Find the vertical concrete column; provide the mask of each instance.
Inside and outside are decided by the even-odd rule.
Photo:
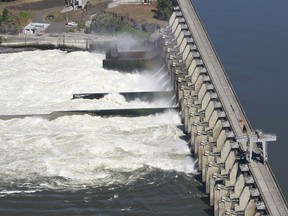
[[[187,45],[189,40],[188,39],[192,38],[190,37],[185,37],[182,41],[178,48],[179,48],[179,52],[183,54],[184,54],[184,50]],[[182,30],[183,31],[188,31],[188,26],[185,24],[181,24]]]
[[[187,118],[186,127],[188,132],[189,130],[189,135],[187,136],[191,137],[191,145],[195,146],[195,134],[197,131],[195,128],[193,131],[193,125],[192,127],[193,122],[198,122],[198,105],[194,103],[195,99],[197,99],[197,95],[194,95],[194,90],[192,81],[191,77],[194,72],[199,74],[201,71],[200,69],[191,71],[193,70],[192,69],[190,65],[187,71],[188,74],[185,82],[187,85],[182,87],[184,88],[182,90],[179,94],[183,100],[181,100],[181,107],[185,107],[187,109],[181,109],[182,112],[184,112]],[[186,88],[189,93],[184,94],[181,92],[186,92]],[[186,107],[187,101],[188,100],[189,104],[190,105]],[[197,151],[197,147],[193,149]],[[185,98],[186,100],[183,99]]]
[[[201,133],[205,133],[204,127],[205,125],[207,130],[207,123],[209,122],[209,118],[206,118],[205,114],[207,105],[209,101],[208,99],[206,100],[202,100],[201,108],[199,109],[197,114],[190,114],[191,117],[192,115],[192,120],[190,120],[190,123],[192,123],[191,128],[191,140],[194,144],[194,154],[199,156],[203,153],[203,149],[205,145],[209,145],[213,144],[213,141],[211,141],[211,138],[209,143],[209,137],[201,135]],[[202,167],[202,159],[203,155],[198,159],[198,167],[201,171]],[[207,98],[214,99],[210,97],[213,94],[207,93]],[[210,134],[211,136],[211,132],[210,130]],[[198,100],[197,103],[199,103]]]
[[[189,135],[191,143],[194,148],[193,147],[194,151],[194,153],[193,151],[195,157],[198,158],[198,150],[199,146],[197,142],[196,144],[197,130],[196,123],[200,122],[199,121],[200,116],[198,116],[202,114],[197,111],[193,112],[195,113],[192,112],[190,113],[189,118],[189,122],[191,129],[190,135]],[[199,160],[198,162],[198,169],[199,167]]]
[[[184,129],[186,134],[187,134],[189,130],[188,131],[189,126],[187,126],[191,123],[189,122],[190,106],[191,102],[192,104],[191,92],[190,90],[189,95],[185,96],[183,100],[186,101],[186,105],[183,110],[182,113],[183,111],[184,117]]]
[[[183,41],[185,44],[184,36],[185,38],[185,33],[183,33],[187,30],[183,31],[182,28],[183,24],[179,24],[177,28],[175,33],[166,37],[168,38],[164,40],[168,44],[170,41],[171,45],[167,45],[165,59],[168,61],[168,64],[179,63],[180,61],[184,61],[182,59],[182,52],[180,52],[180,48],[179,48]]]
[[[220,150],[219,152],[215,145],[211,145],[203,145],[204,154],[202,158],[202,179],[207,179],[211,176],[207,176],[206,172],[207,168],[208,170],[210,169],[205,167],[211,162],[215,162],[217,164],[222,164],[226,162],[224,161],[218,160],[222,157],[225,157],[225,155],[222,156]],[[218,137],[213,137],[213,140],[218,140]],[[209,190],[209,184],[207,187],[207,193]],[[214,144],[214,142],[210,142],[208,143],[212,143]],[[225,143],[230,143],[226,141]],[[227,152],[227,154],[231,153],[229,152]],[[226,159],[228,156],[228,155],[226,155]],[[224,174],[226,174],[225,172]]]
[[[216,167],[218,167],[217,173],[220,172],[220,168],[222,165],[218,163],[216,163],[216,157],[219,156],[218,153],[214,153],[207,150],[207,144],[204,149],[204,152],[202,160],[202,179],[206,184],[206,193],[208,194],[210,191],[210,179],[214,174],[215,173],[213,168]]]
[[[220,133],[216,142],[216,146],[215,146],[217,150],[222,149],[223,144],[227,141],[227,135],[226,131],[222,130]]]
[[[195,91],[195,85],[200,82],[201,83],[203,84],[203,76],[198,76],[196,81],[193,82],[191,78],[191,75],[188,75],[187,78],[185,78],[188,82],[187,81],[188,85],[187,84],[186,88],[191,90],[191,97],[193,97],[193,102],[194,100],[193,104],[196,105],[201,103],[200,101],[200,103],[197,101],[198,97],[197,92],[198,94],[199,89],[198,91]]]
[[[202,108],[207,106],[207,103],[203,103],[202,99],[204,94],[209,94],[209,93],[205,85],[202,86],[205,86],[199,90],[198,94],[198,98],[197,102],[202,105],[201,106],[201,116],[197,117],[197,121],[194,121],[193,126],[195,126],[195,129],[196,133],[192,133],[191,135],[191,139],[193,139],[194,134],[195,144],[198,156],[198,169],[204,171],[203,177],[204,175],[205,177],[205,168],[206,164],[202,164],[203,160],[203,155],[205,151],[206,148],[204,144],[210,141],[208,140],[211,140],[212,132],[212,130],[208,126],[209,120],[207,123],[204,119],[205,111],[205,107],[204,109]],[[205,181],[206,177],[202,179]],[[191,130],[193,131],[193,127]]]
[[[212,149],[209,145],[203,145],[203,153],[204,153],[202,157],[202,162],[201,166],[202,174],[202,180],[206,181],[209,177],[206,175],[206,171],[210,169],[205,167],[210,163],[208,162],[215,162],[214,159]],[[210,130],[211,135],[211,139],[212,141],[217,140],[218,137],[213,138],[213,130],[217,117],[217,116],[212,115],[208,122],[207,128],[211,129]],[[218,112],[213,112],[216,113]],[[212,158],[211,156],[212,154]]]
[[[233,166],[235,162],[236,158],[235,153],[232,151],[230,151],[227,158],[225,162],[225,168],[224,166],[225,170],[225,173],[228,173]]]
[[[189,118],[192,116],[189,114],[193,113],[198,112],[198,110],[202,107],[198,104],[195,104],[194,100],[194,96],[189,95],[183,100],[187,100],[187,105],[185,111],[185,116],[186,118],[184,124],[187,133],[190,134],[192,130],[193,119]],[[190,93],[193,94],[192,90]]]
[[[224,201],[223,196],[222,199],[219,204],[219,215],[226,215],[227,210],[231,210],[232,209],[233,201],[227,200],[228,201]]]
[[[195,92],[197,92],[197,94],[200,90],[200,89],[204,83],[207,84],[211,84],[211,81],[209,76],[205,74],[199,74],[199,76],[198,76],[196,81],[194,85],[195,85]]]
[[[226,163],[231,163],[231,161],[229,160],[233,159],[233,154],[231,154],[229,142],[227,140],[227,136],[226,131],[222,130],[223,132],[224,133],[220,133],[215,146],[212,147],[212,151],[210,151],[210,153],[208,148],[206,148],[206,155],[211,155],[215,156],[214,158],[210,157],[208,157],[204,155],[202,159],[202,166],[206,166],[206,172],[208,173],[203,172],[202,175],[202,180],[207,183],[206,184],[206,190],[208,191],[210,187],[210,182],[209,180],[212,175],[216,173],[211,172],[210,170],[211,164],[216,164],[213,166],[218,166],[224,168],[225,171],[226,169]],[[217,142],[219,146],[223,146],[224,151],[219,152],[217,148]],[[221,174],[225,174],[229,173],[226,170],[225,172],[221,172]],[[231,155],[231,159],[229,158],[230,153]]]
[[[185,115],[186,113],[185,114],[185,109],[187,109],[187,102],[188,104],[187,98],[190,94],[190,90],[183,89],[185,90],[181,91],[181,95],[182,95],[180,103],[181,115],[182,122],[184,122],[186,117]]]
[[[236,179],[238,168],[238,163],[235,163],[233,167],[229,173],[228,174],[224,174],[214,173],[210,179],[209,191],[210,199],[210,205],[214,205],[215,193],[215,191],[220,189],[221,188],[226,190],[230,192],[229,193],[234,190],[234,185],[236,181]],[[219,184],[215,185],[216,183],[216,181],[221,181],[225,183],[223,184]],[[215,188],[216,187],[218,188]]]
[[[212,88],[211,91],[210,91],[205,94],[203,99],[202,100],[202,109],[205,110],[205,115],[204,120],[205,122],[209,121],[210,118],[212,113],[206,112],[209,104],[212,101],[218,101],[218,96],[213,90]],[[217,110],[221,111],[222,109],[222,108],[221,104],[214,104],[213,102],[213,108],[212,112]],[[218,106],[219,105],[221,106]]]
[[[195,86],[198,82],[202,82],[202,84],[200,89],[199,89],[197,93],[195,89],[195,91],[197,95],[197,103],[200,104],[201,104],[201,110],[202,114],[201,117],[197,123],[197,125],[196,129],[198,134],[207,135],[211,136],[212,135],[211,133],[212,131],[210,127],[208,127],[209,125],[209,120],[207,121],[203,120],[205,119],[205,111],[207,106],[209,102],[208,100],[203,100],[206,94],[209,99],[209,97],[212,90],[213,93],[214,89],[213,85],[205,83],[203,83],[200,77],[196,82],[195,82]],[[200,141],[199,139],[199,143],[203,141],[205,141],[204,142],[208,140],[206,136],[206,138],[202,137]],[[202,148],[201,146],[200,148]]]
[[[176,79],[175,78],[175,77],[172,71],[171,64],[170,66],[167,59],[166,62],[167,67],[168,71],[168,74],[170,78],[170,81],[172,82],[170,82],[173,87],[174,90],[178,89],[177,88],[177,84],[178,84]]]
[[[214,93],[214,88],[213,84],[208,83],[210,82],[206,83],[205,82],[203,83],[202,83],[201,87],[197,93],[198,98],[198,102],[202,104],[202,99],[203,101],[204,97],[207,93]],[[205,107],[206,107],[208,102],[206,102]],[[196,88],[195,91],[196,93]]]
[[[256,189],[255,191],[255,187],[251,186],[255,184],[253,177],[249,175],[247,171],[244,171],[244,174],[248,176],[241,175],[243,174],[240,175],[243,180],[242,181],[240,187],[237,188],[237,190],[235,186],[235,193],[230,196],[237,197],[239,197],[239,202],[236,206],[235,204],[235,211],[240,211],[245,212],[245,215],[254,215],[254,214],[256,210],[256,206],[255,202],[253,198],[253,197],[255,197],[258,197],[260,194],[258,190]],[[247,170],[248,167],[243,164],[240,167],[241,171],[243,170]],[[240,190],[241,188],[242,186],[242,190]],[[253,196],[252,198],[252,195],[253,193]]]
[[[212,135],[204,131],[204,126],[199,124],[195,126],[197,131],[195,135],[195,147],[199,147],[197,148],[198,162],[198,169],[200,172],[203,166],[202,164],[203,160],[204,149],[204,145],[201,144],[209,139],[207,137]],[[204,181],[205,183],[205,180]]]
[[[214,209],[214,215],[216,216],[220,214],[218,214],[219,212],[219,207],[220,195],[220,191],[221,190],[217,189],[217,184],[214,188],[214,198],[213,202],[215,203],[213,203]]]
[[[182,18],[182,13],[176,12],[176,17],[171,27],[171,33],[172,33],[174,34],[179,24],[180,23],[181,23],[185,22],[183,16]]]
[[[214,215],[216,216],[220,215],[219,212],[219,207],[221,202],[221,198],[224,197],[226,197],[228,193],[228,191],[226,190],[221,189],[221,187],[217,187],[217,184],[216,187],[214,189]]]
[[[194,107],[192,106],[199,108],[197,109],[202,108],[203,112],[204,111],[203,107],[206,107],[207,105],[208,104],[203,104],[202,101],[199,101],[199,93],[197,95],[197,92],[193,91],[193,94],[196,94],[196,98],[194,95],[194,100],[190,102],[190,107]],[[190,120],[189,119],[189,124],[191,124],[193,122],[194,126],[196,126],[196,129],[194,130],[198,132],[198,131],[204,130],[203,129],[202,127],[201,128],[197,127],[198,125],[203,126],[204,123],[204,125],[207,123],[199,121],[196,122],[192,120],[192,121]],[[206,90],[207,91],[209,91],[209,88],[208,90],[205,87],[208,86],[208,87],[210,86],[206,85],[203,87],[203,91],[201,93],[205,94],[205,88]],[[199,76],[199,79],[195,82],[198,83],[196,82],[201,82],[203,83],[201,79],[202,77]],[[192,87],[190,88],[194,89],[194,85],[193,88]],[[188,128],[190,128],[189,125]],[[201,139],[200,143],[202,141]],[[191,129],[192,131],[192,126]],[[197,98],[198,100],[196,100]],[[187,123],[188,125],[188,122]]]
[[[222,119],[221,120],[222,116],[220,112],[218,118],[218,119],[213,128],[213,137],[215,141],[217,139],[219,135],[222,130],[226,130],[230,129],[231,131],[230,124],[225,117]]]
[[[203,65],[203,61],[201,59],[197,58],[193,58],[191,63],[188,69],[188,75],[192,74],[190,75],[192,75],[194,71],[197,72],[199,71],[195,71],[196,67],[202,67]],[[197,76],[198,79],[198,75],[197,74],[196,74],[193,76]],[[192,82],[193,83],[196,81]],[[196,78],[195,80],[197,80]]]
[[[200,64],[199,66],[198,64],[198,68],[197,66],[195,69],[196,61],[195,63],[192,64],[192,61],[188,69],[188,75],[191,75],[191,83],[195,85],[195,82],[199,79],[197,78],[201,75],[208,75],[207,69]],[[194,64],[195,64],[194,66],[193,64]]]
[[[228,187],[233,187],[234,190],[234,186],[236,182],[237,174],[239,166],[238,162],[235,162],[233,166],[228,175],[229,175],[229,179],[228,177],[225,181],[225,186]]]
[[[201,107],[201,105],[199,104],[195,104],[192,100],[192,103],[188,104],[188,109],[189,107],[187,119],[188,120],[187,123],[187,134],[190,140],[191,138],[191,136],[190,136],[193,131],[192,132],[193,128],[192,130],[193,126],[193,124],[197,124],[193,119],[191,114],[198,112]]]
[[[211,178],[210,176],[209,185],[210,190],[209,193],[209,202],[210,206],[213,206],[214,204],[215,194],[215,190],[216,184],[215,186],[216,182],[216,177],[215,179],[213,175]],[[207,191],[207,188],[206,189]]]
[[[209,188],[210,178],[214,173],[218,173],[221,167],[219,166],[222,166],[213,162],[210,163],[205,166],[206,170],[205,174],[206,173],[204,180],[205,181],[203,181],[203,178],[202,181],[204,182],[206,183],[206,192],[208,195],[209,191],[209,189],[207,192],[207,188]]]
[[[221,145],[223,146],[215,145],[215,147],[216,151],[220,151],[220,156],[221,157],[217,158],[217,162],[220,163],[225,163],[225,160],[226,162],[228,156],[231,151],[231,145],[229,140],[225,140],[225,142]],[[220,131],[224,133],[226,132],[224,131]]]
[[[240,197],[240,195],[242,191],[245,186],[245,180],[243,175],[241,173],[238,177],[234,186],[234,193],[231,194],[231,198],[236,198]]]
[[[248,186],[245,186],[240,195],[239,200],[239,204],[236,204],[235,207],[235,211],[244,211],[246,208],[250,200],[250,195],[251,197],[250,191]]]
[[[181,44],[187,42],[186,38],[191,38],[191,36],[190,32],[186,30],[182,30],[183,24],[179,24],[179,25],[177,28],[173,38],[175,38],[176,42],[175,40],[174,46],[170,47],[167,48],[166,57],[166,59],[170,62],[168,63],[173,65],[171,66],[175,66],[180,63],[185,64],[185,61],[183,61],[183,52],[180,51],[180,48]],[[170,37],[169,39],[171,40]],[[174,41],[173,39],[172,41]]]
[[[167,50],[167,54],[166,56],[169,60],[177,62],[183,62],[187,63],[183,60],[187,58],[188,53],[185,53],[185,57],[183,52],[185,48],[188,44],[188,42],[191,39],[190,32],[187,31],[187,25],[185,24],[180,24],[179,26],[180,30],[178,31],[180,31],[178,35],[175,35],[176,41],[176,43],[174,47],[168,47]]]
[[[175,32],[179,34],[175,34],[175,36],[178,48],[179,48],[181,44],[184,40],[184,38],[189,38],[191,37],[191,33],[187,30],[183,30],[182,27],[182,25],[180,25],[180,29],[179,33],[177,32]]]
[[[184,60],[186,64],[187,62],[187,64],[191,62],[192,59],[191,58],[189,62],[189,59],[187,59],[190,52],[193,52],[193,50],[191,50],[191,46],[189,45],[194,44],[194,39],[193,41],[192,37],[188,37],[186,38],[185,38],[180,46],[180,52],[183,53],[183,62]]]
[[[165,55],[165,59],[168,66],[168,70],[170,74],[171,80],[173,81],[172,85],[177,85],[175,77],[173,73],[172,73],[174,68],[171,68],[171,64],[174,62],[171,62],[170,57],[168,50],[176,46],[177,45],[175,37],[175,33],[176,29],[179,33],[179,29],[181,32],[181,25],[180,23],[184,21],[183,17],[181,17],[182,15],[180,11],[180,13],[176,12],[174,12],[171,17],[169,21],[169,22],[171,25],[167,28],[163,30],[163,34],[162,38],[164,38],[164,44],[165,42],[164,50],[166,50]]]
[[[164,40],[164,46],[165,44],[164,50],[168,51],[168,50],[172,48],[173,50],[177,45],[177,44],[176,40],[179,35],[180,32],[178,31],[177,30],[178,34],[177,36],[175,33],[178,27],[179,28],[181,29],[181,25],[185,24],[185,19],[182,17],[176,17],[172,25],[163,30],[162,31],[163,36],[162,37]],[[180,14],[181,16],[183,15],[181,14]]]
[[[172,63],[170,63],[171,67],[171,71],[174,73],[180,73],[179,69],[180,70],[185,70],[185,74],[186,73],[184,77],[183,78],[187,80],[189,82],[191,82],[189,78],[193,72],[190,67],[192,63],[187,68],[186,62],[181,60],[182,56],[180,56],[178,60],[178,58],[174,59]],[[200,63],[201,65],[201,62]]]
[[[181,83],[186,81],[185,77],[187,73],[187,71],[185,69],[185,64],[184,62],[180,63],[174,63],[176,62],[170,63],[168,61],[168,65],[170,65],[170,70],[169,68],[170,76],[174,76],[173,77],[176,82],[175,81],[176,87],[174,88],[179,90],[179,85],[181,85],[183,84]]]
[[[179,22],[178,20],[178,25],[173,34],[173,35],[176,40],[176,46],[179,47],[184,37],[184,35],[182,27],[184,24],[179,23]]]
[[[212,114],[214,110],[222,110],[222,106],[221,104],[218,100],[218,98],[217,94],[209,94],[208,96],[207,94],[203,100],[203,104],[206,103],[207,103],[207,106],[205,108],[205,116],[204,121],[207,122],[209,121],[210,117]]]
[[[187,81],[182,81],[181,77],[178,81],[178,87],[177,89],[179,93],[179,103],[181,111],[182,112],[183,112],[184,106],[184,104],[187,104],[187,102],[186,98],[191,95],[190,91],[192,91],[183,83]]]
[[[255,199],[250,199],[245,209],[244,208],[244,212],[245,216],[257,216],[257,212],[255,215],[256,208],[256,204],[254,200]],[[260,216],[260,212],[259,215]]]
[[[207,95],[203,98],[207,98],[207,100],[202,100],[202,105],[205,106],[201,108],[204,109],[205,109],[205,115],[202,121],[207,124],[208,124],[208,127],[211,131],[211,135],[209,140],[207,140],[209,145],[209,143],[215,143],[217,140],[220,134],[221,129],[218,134],[215,131],[215,126],[218,119],[219,121],[226,116],[217,108],[215,108],[212,104],[214,103],[210,103],[213,98],[213,94],[205,94]],[[213,150],[213,152],[211,147],[206,149],[207,151],[211,151],[213,153],[219,152],[219,150]],[[207,112],[207,108],[211,110]],[[210,109],[211,107],[215,109],[214,110]],[[222,127],[222,125],[219,126]],[[218,132],[217,129],[216,131]],[[214,148],[214,144],[213,145]]]
[[[228,195],[228,191],[226,190],[224,190],[220,189],[220,196],[218,204],[218,206],[217,210],[218,210],[216,215],[220,215],[218,216],[222,215],[220,216],[224,215],[226,209],[227,209],[231,206],[231,202],[229,205],[228,202],[225,201],[225,199]]]
[[[221,128],[222,124],[222,121],[226,120],[226,116],[225,112],[224,112],[220,110],[214,110],[211,115],[208,121],[209,129],[210,127],[213,131],[214,129],[219,129],[219,128],[216,128],[215,127],[216,125],[218,121],[220,121],[219,124],[220,124],[219,126],[220,128],[220,130],[218,134],[220,133],[222,126]],[[218,136],[216,137],[215,135],[215,141],[218,137]]]
[[[189,67],[191,62],[192,62],[193,56],[195,59],[195,54],[194,56],[193,52],[198,52],[197,49],[196,45],[194,44],[194,40],[191,38],[187,38],[188,42],[188,43],[183,52],[183,59],[187,66],[187,68]],[[185,58],[186,56],[186,60]]]
[[[180,107],[181,105],[181,100],[184,99],[184,93],[186,90],[186,92],[191,90],[189,86],[190,84],[188,79],[186,78],[185,78],[187,74],[187,70],[180,68],[179,70],[175,70],[174,74],[175,80],[175,89],[179,103]],[[186,93],[185,96],[187,95]]]
[[[173,24],[176,18],[176,12],[174,11],[171,15],[169,21],[168,22],[168,26],[172,27]]]

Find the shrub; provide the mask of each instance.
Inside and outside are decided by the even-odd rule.
[[[160,19],[161,20],[168,20],[171,15],[172,11],[172,1],[170,0],[157,0],[157,9],[155,13],[156,18]]]

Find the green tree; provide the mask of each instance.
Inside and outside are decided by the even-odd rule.
[[[8,20],[9,12],[7,8],[5,8],[4,10],[3,8],[2,15],[2,21],[7,21]]]
[[[91,30],[95,32],[101,33],[105,33],[112,34],[116,32],[121,30],[123,28],[124,24],[119,18],[115,17],[111,14],[107,13],[99,13],[94,16],[94,17],[91,24]]]
[[[156,14],[156,18],[163,20],[168,20],[171,15],[172,11],[172,1],[170,0],[157,0],[157,7]]]

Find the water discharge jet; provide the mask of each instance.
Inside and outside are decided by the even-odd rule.
[[[79,110],[59,111],[55,111],[49,114],[40,114],[8,115],[0,115],[0,119],[3,120],[9,120],[13,119],[18,118],[22,119],[28,117],[34,117],[46,119],[51,121],[64,116],[79,115],[89,115],[93,116],[110,117],[114,116],[131,117],[135,117],[153,115],[155,114],[164,112],[168,110],[176,110],[179,108],[177,107],[161,107],[156,108],[139,108],[121,109],[99,110]]]

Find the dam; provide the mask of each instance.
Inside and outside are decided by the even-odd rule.
[[[165,43],[164,49],[167,63],[179,101],[181,115],[185,132],[189,139],[191,152],[198,160],[198,168],[205,186],[206,193],[209,194],[210,205],[214,207],[214,215],[288,215],[287,203],[268,164],[267,142],[276,140],[276,134],[267,134],[260,130],[252,128],[231,85],[223,67],[193,6],[190,0],[178,1],[179,7],[175,7],[167,28],[162,30]]]
[[[179,1],[180,8],[176,8],[169,22],[169,26],[163,32],[166,45],[165,51],[170,74],[173,78],[173,84],[178,93],[182,118],[185,127],[184,129],[190,140],[190,149],[198,160],[201,177],[210,200],[210,204],[213,208],[215,215],[287,215],[287,205],[285,200],[269,166],[265,143],[276,139],[275,134],[266,134],[259,130],[253,130],[231,86],[223,68],[216,55],[193,7],[188,1]],[[76,97],[98,97],[98,95],[81,93],[72,95]],[[84,120],[73,116],[78,122]],[[86,137],[88,131],[84,131]],[[66,166],[71,169],[71,166]]]

